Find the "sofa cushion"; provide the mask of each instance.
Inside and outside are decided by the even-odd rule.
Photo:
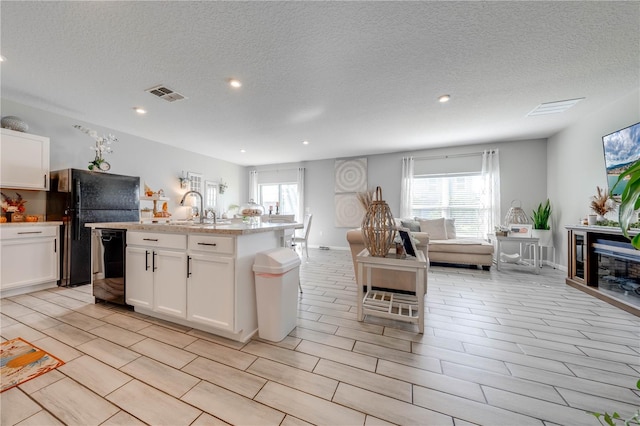
[[[447,237],[447,239],[456,239],[457,236],[455,226],[455,219],[445,219],[445,226]]]
[[[403,228],[407,228],[412,232],[420,232],[421,230],[419,221],[410,219],[402,219],[401,221],[401,225]]]
[[[430,240],[446,240],[447,236],[444,218],[428,220],[428,219],[419,219],[420,227],[420,231],[428,234]]]
[[[436,240],[430,239],[429,244],[429,252],[432,253],[437,252],[456,253],[465,254],[463,253],[474,254],[492,254],[494,249],[493,244],[483,240],[476,239]]]

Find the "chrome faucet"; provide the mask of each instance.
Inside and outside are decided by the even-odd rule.
[[[203,223],[203,217],[204,213],[203,204],[203,198],[201,193],[197,191],[189,190],[191,191],[186,192],[183,197],[179,204],[184,207],[184,203],[187,196],[191,194],[195,194],[195,195],[199,196],[200,202],[200,207],[198,212],[199,218],[199,223]]]
[[[213,223],[215,226],[217,217],[216,212],[214,209],[207,209],[206,211],[206,215],[207,221],[212,220]]]

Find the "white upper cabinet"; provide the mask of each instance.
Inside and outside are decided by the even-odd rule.
[[[2,128],[0,142],[0,187],[7,188],[39,190],[49,190],[50,146],[50,138],[15,131]]]

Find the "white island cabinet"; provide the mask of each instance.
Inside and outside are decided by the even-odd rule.
[[[49,170],[50,164],[49,149],[50,143],[49,138],[15,131],[2,128],[0,142],[0,187],[4,188],[38,190],[49,190]]]
[[[188,270],[187,289],[187,318],[192,321],[229,331],[234,331],[234,269],[235,239],[232,237],[195,234],[189,236]]]
[[[2,297],[6,297],[52,287],[56,287],[59,276],[60,253],[59,246],[59,229],[61,222],[36,223],[9,223],[0,225],[0,291]]]
[[[127,230],[125,285],[126,303],[133,306],[136,312],[187,326],[237,341],[246,341],[258,331],[255,283],[253,268],[256,253],[281,246],[284,231],[302,226],[298,224],[265,224],[254,226],[241,224],[188,226],[155,224],[108,223],[86,225],[95,228],[107,227]]]
[[[127,237],[126,260],[126,302],[130,305],[148,309],[180,318],[186,318],[186,297],[185,290],[187,269],[186,254],[186,235],[181,235],[161,233],[128,232]]]

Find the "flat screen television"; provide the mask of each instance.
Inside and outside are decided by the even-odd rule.
[[[624,181],[617,185],[615,185],[619,175],[629,168],[630,165],[640,159],[640,122],[607,135],[602,136],[608,187],[614,197],[619,197],[622,193],[626,185]]]

